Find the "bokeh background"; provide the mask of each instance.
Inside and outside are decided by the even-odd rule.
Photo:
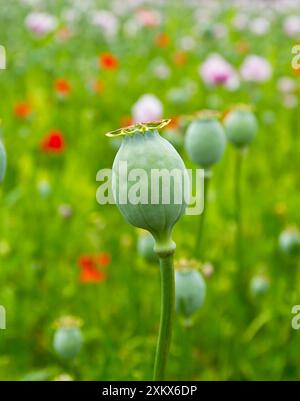
[[[235,149],[228,144],[225,156],[215,168],[208,199],[208,211],[200,261],[207,288],[206,302],[194,318],[194,325],[187,330],[176,316],[167,377],[171,379],[223,380],[300,379],[299,349],[300,332],[291,328],[291,307],[300,302],[299,259],[283,253],[278,246],[278,237],[285,227],[299,223],[299,170],[300,166],[299,109],[300,80],[292,65],[292,49],[300,40],[300,1],[204,1],[122,0],[100,1],[0,0],[0,44],[6,48],[7,68],[0,71],[0,103],[1,135],[7,151],[8,163],[5,180],[0,188],[0,304],[6,308],[6,330],[0,330],[0,379],[43,380],[74,378],[85,380],[138,380],[151,378],[160,309],[160,279],[158,265],[147,263],[137,251],[138,233],[126,223],[114,205],[99,206],[96,200],[96,171],[111,166],[118,144],[103,135],[108,131],[142,120],[173,117],[171,128],[163,133],[171,136],[175,130],[183,139],[181,116],[206,108],[225,111],[237,103],[251,104],[259,122],[259,131],[245,158],[243,174],[244,270],[247,285],[239,292],[239,274],[235,262],[234,240],[235,234],[233,182]],[[53,345],[56,321],[67,314],[81,319],[84,344],[75,360],[66,361],[55,352]],[[177,244],[176,259],[193,257],[197,217],[185,216],[176,226],[174,237]],[[188,167],[195,167],[180,144],[178,148]],[[262,292],[253,284],[258,276],[264,283]]]

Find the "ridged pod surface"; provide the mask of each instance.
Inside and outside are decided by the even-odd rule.
[[[175,245],[171,239],[171,235],[173,227],[180,217],[184,214],[189,191],[189,186],[183,186],[184,178],[189,185],[189,180],[183,161],[180,156],[171,144],[166,140],[160,136],[157,130],[149,130],[144,132],[135,132],[132,134],[124,136],[121,146],[116,155],[113,165],[113,181],[112,185],[115,201],[121,213],[128,222],[134,226],[145,229],[151,233],[155,240],[155,251],[162,254],[175,249]],[[129,201],[122,203],[120,197],[120,193],[126,193],[130,195],[131,190],[134,190],[138,180],[130,181],[128,178],[131,172],[136,169],[141,169],[145,174],[146,179],[141,188],[141,192],[148,194],[148,203],[144,202],[133,204]],[[169,172],[176,171],[177,177],[182,181],[182,188],[179,201],[175,199],[174,192],[175,181],[171,176],[170,183],[170,187],[167,189],[160,183],[159,188],[151,185],[151,172],[155,169]],[[162,189],[166,189],[170,194],[170,201],[167,205],[162,196]],[[122,167],[124,165],[120,162],[127,162],[127,175],[122,173]],[[151,202],[152,196],[159,190],[156,203]]]

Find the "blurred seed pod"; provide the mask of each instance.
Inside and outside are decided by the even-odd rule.
[[[137,249],[138,253],[145,261],[150,263],[154,263],[158,262],[158,258],[155,252],[154,253],[154,248],[155,242],[153,236],[149,233],[145,231],[144,233],[139,234],[137,245]]]
[[[300,251],[300,234],[299,230],[295,227],[290,227],[282,231],[282,232],[279,237],[279,246],[282,252],[288,255],[298,255]]]
[[[204,302],[206,293],[206,285],[201,273],[197,270],[198,264],[193,261],[181,260],[176,267],[175,276],[175,302],[176,312],[180,315],[187,319],[191,318],[196,311],[201,308]]]
[[[54,378],[53,381],[74,381],[74,378],[67,373],[63,373],[59,375]]]
[[[250,291],[253,296],[259,296],[263,295],[268,292],[270,284],[269,285],[269,281],[265,276],[261,275],[257,275],[253,277],[252,278],[250,282]]]
[[[0,184],[3,182],[6,170],[6,165],[7,161],[6,152],[3,144],[0,138]]]
[[[185,148],[191,160],[200,166],[207,168],[211,166],[220,160],[225,150],[226,142],[226,136],[222,125],[218,120],[218,113],[208,110],[199,113],[193,118],[192,122],[188,126],[185,138]]]
[[[249,107],[244,105],[240,105],[225,113],[223,120],[224,125],[228,140],[232,143],[237,147],[244,147],[248,145],[252,142],[256,135],[258,127],[257,120],[254,114]]]
[[[53,342],[53,346],[55,351],[61,358],[66,359],[72,359],[76,357],[80,351],[82,347],[83,340],[82,335],[80,328],[81,323],[79,320],[69,316],[61,318],[57,322],[57,328],[55,332]]]

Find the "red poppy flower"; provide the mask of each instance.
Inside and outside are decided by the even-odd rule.
[[[65,145],[63,136],[61,132],[59,131],[52,131],[42,140],[41,145],[41,149],[46,152],[60,153],[61,152],[65,149]]]
[[[71,90],[71,86],[69,82],[65,79],[64,78],[60,78],[60,79],[55,80],[54,85],[55,90],[57,94],[64,96],[68,95],[69,94]]]
[[[157,46],[163,48],[168,46],[170,42],[170,38],[168,34],[163,32],[160,32],[155,38],[155,42]]]
[[[93,258],[89,255],[83,255],[79,257],[77,262],[79,267],[83,269],[86,268],[91,268],[95,267],[95,262]]]
[[[127,127],[133,124],[133,120],[131,116],[123,116],[122,118],[121,116],[120,125],[122,127]]]
[[[108,266],[111,262],[111,257],[109,253],[103,252],[97,256],[97,262],[100,266],[104,267]]]
[[[93,283],[102,282],[106,280],[106,274],[103,272],[98,270],[98,269],[91,267],[86,267],[82,269],[80,273],[80,281],[83,283]]]
[[[29,117],[32,111],[31,112],[31,108],[29,104],[25,102],[19,102],[21,103],[17,103],[14,107],[14,111],[15,115],[19,118],[25,118]]]
[[[99,63],[100,67],[106,70],[113,70],[117,68],[118,66],[118,60],[113,54],[109,53],[102,53],[99,58]]]

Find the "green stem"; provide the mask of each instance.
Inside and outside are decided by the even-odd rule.
[[[207,208],[208,188],[210,179],[210,175],[209,174],[205,174],[204,179],[204,189],[203,200],[204,198],[203,205],[203,211],[199,216],[199,222],[198,229],[196,237],[195,246],[195,251],[194,249],[195,256],[201,255],[200,254],[200,250],[201,242],[203,235],[203,231],[205,219]]]
[[[164,376],[171,340],[174,309],[174,300],[175,296],[173,258],[173,253],[163,258],[160,256],[161,284],[161,316],[159,332],[156,351],[153,380],[164,380]]]
[[[243,154],[243,150],[238,150],[236,153],[235,177],[235,208],[236,230],[236,259],[237,269],[239,270],[243,268],[243,237],[242,214],[242,201],[241,186],[242,168]]]
[[[182,324],[182,339],[183,345],[182,343],[181,364],[181,370],[180,372],[182,376],[181,380],[189,380],[191,375],[192,367],[192,351],[191,330],[191,326]],[[182,369],[182,365],[183,366],[187,367],[184,369]]]

